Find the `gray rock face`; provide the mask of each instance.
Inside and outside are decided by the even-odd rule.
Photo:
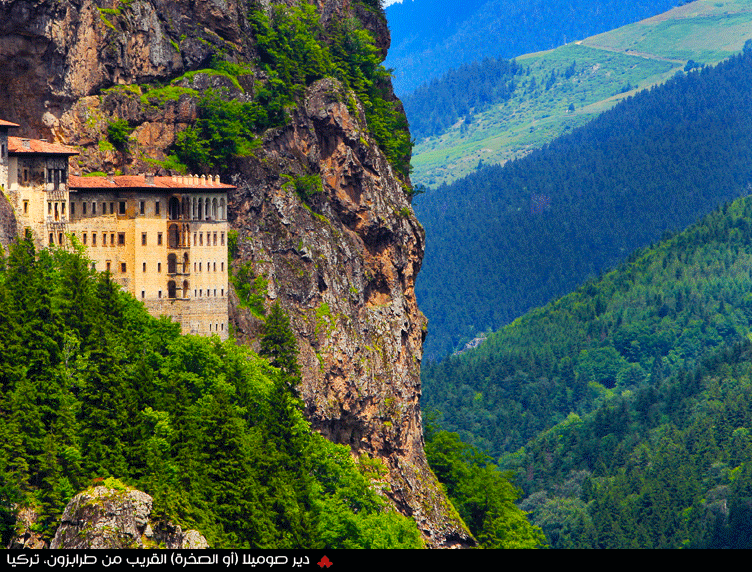
[[[68,504],[64,512],[60,526],[50,546],[53,549],[136,549],[141,548],[196,549],[208,547],[206,539],[195,530],[183,532],[179,526],[160,522],[154,523],[150,521],[152,506],[152,497],[136,489],[116,489],[99,486],[76,495]]]

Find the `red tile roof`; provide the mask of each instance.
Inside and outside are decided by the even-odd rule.
[[[16,128],[21,127],[17,124],[13,123],[0,119],[0,127],[4,127],[8,128],[12,127]]]
[[[213,181],[211,177],[203,179],[198,176],[153,176],[153,182],[147,180],[146,175],[125,175],[123,176],[91,176],[87,177],[75,176],[69,176],[68,188],[81,190],[92,189],[145,189],[208,190],[224,190],[235,189],[235,186]]]
[[[49,143],[45,141],[33,139],[27,139],[10,136],[8,139],[8,150],[10,154],[40,154],[53,155],[57,154],[64,155],[74,155],[78,154],[77,149],[59,144]]]

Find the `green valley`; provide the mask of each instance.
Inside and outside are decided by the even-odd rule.
[[[752,34],[752,0],[698,0],[658,16],[551,50],[517,57],[517,63],[528,71],[519,80],[511,98],[475,115],[471,113],[458,121],[443,134],[418,141],[413,150],[413,180],[432,187],[451,182],[474,171],[481,164],[502,163],[510,159],[520,157],[583,124],[638,91],[663,82],[684,71],[690,61],[698,65],[714,64],[740,51]]]

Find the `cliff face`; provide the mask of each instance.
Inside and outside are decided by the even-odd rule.
[[[354,454],[380,458],[388,469],[389,496],[400,511],[415,518],[431,546],[461,545],[473,542],[452,513],[424,458],[421,429],[419,368],[425,321],[416,304],[413,286],[423,258],[424,233],[411,208],[402,183],[368,131],[363,106],[334,79],[322,79],[308,86],[285,126],[267,131],[254,155],[238,160],[226,174],[237,187],[227,212],[238,235],[235,269],[243,267],[258,278],[266,305],[279,301],[291,319],[299,345],[303,381],[300,391],[313,427],[335,442],[349,444]],[[204,68],[215,54],[228,54],[238,61],[254,62],[257,56],[244,2],[236,0],[134,0],[130,2],[79,0],[0,0],[0,85],[0,117],[21,124],[24,133],[78,146],[81,171],[121,169],[127,172],[154,171],[154,160],[163,160],[176,135],[197,118],[196,100],[183,94],[153,105],[140,100],[136,84],[167,82],[187,72]],[[355,15],[372,33],[384,54],[390,39],[382,11],[345,0],[320,0],[316,4],[323,21]],[[220,76],[198,73],[179,84],[196,90],[224,86],[243,99],[265,75],[258,68],[239,86]],[[234,298],[230,311],[238,339],[253,344],[262,322]],[[122,117],[134,128],[127,157],[106,144],[107,123]],[[306,177],[316,183],[309,193],[296,192],[296,182]]]

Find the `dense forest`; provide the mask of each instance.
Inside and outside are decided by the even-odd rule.
[[[521,505],[544,530],[552,548],[752,548],[752,533],[748,524],[752,513],[752,346],[746,341],[718,348],[693,369],[684,370],[668,379],[606,401],[593,413],[582,418],[575,415],[543,434],[506,460],[507,468],[515,470],[528,495]]]
[[[385,65],[394,70],[394,88],[398,96],[404,97],[422,85],[441,76],[451,69],[487,58],[502,58],[509,59],[525,54],[553,48],[659,14],[688,1],[683,0],[557,0],[474,0],[459,2],[452,0],[406,0],[389,6],[386,11],[393,41]],[[411,115],[407,115],[411,123],[416,119]]]
[[[752,509],[752,439],[752,400],[750,332],[752,324],[752,197],[726,205],[684,232],[633,254],[629,262],[541,309],[532,311],[490,337],[481,347],[424,368],[424,409],[438,416],[439,425],[497,457],[502,468],[514,471],[526,497],[521,506],[544,531],[551,547],[751,547],[752,541],[746,522]]]
[[[625,258],[635,248],[657,241],[663,234],[684,228],[723,202],[747,192],[752,181],[752,49],[715,66],[693,71],[630,98],[595,120],[522,159],[501,166],[486,167],[450,185],[426,191],[414,205],[427,233],[426,255],[416,289],[421,307],[429,320],[425,352],[428,359],[437,359],[459,348],[480,332],[499,328],[529,310],[562,295]]]

